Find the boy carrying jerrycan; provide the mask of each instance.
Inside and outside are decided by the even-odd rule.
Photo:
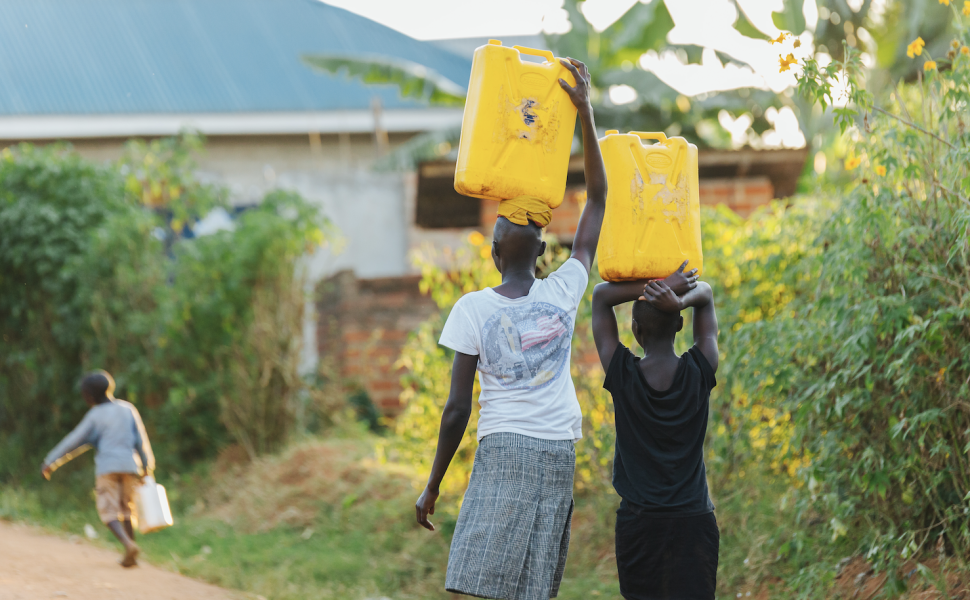
[[[154,456],[140,415],[136,408],[128,402],[114,398],[115,381],[106,371],[95,371],[84,376],[80,384],[82,397],[90,408],[78,426],[61,441],[44,459],[42,474],[48,480],[53,471],[82,453],[90,447],[95,448],[96,500],[98,514],[102,521],[123,545],[126,553],[120,563],[125,568],[135,566],[139,550],[134,540],[133,511],[139,484],[153,484],[152,473],[155,467]],[[170,515],[165,509],[167,524],[172,524]]]

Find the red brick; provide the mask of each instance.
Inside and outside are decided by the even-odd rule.
[[[400,390],[400,386],[397,382],[383,381],[372,381],[368,384],[367,388],[376,392],[383,391],[395,391]]]

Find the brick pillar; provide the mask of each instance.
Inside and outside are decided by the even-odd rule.
[[[318,289],[318,346],[321,360],[340,376],[348,387],[359,385],[365,389],[376,407],[385,415],[392,416],[401,411],[399,379],[402,372],[394,367],[409,334],[438,310],[431,298],[420,294],[418,276],[364,280],[359,280],[350,271],[344,271],[321,283]]]

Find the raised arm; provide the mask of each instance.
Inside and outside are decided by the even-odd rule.
[[[619,343],[618,328],[614,309],[617,305],[636,300],[642,295],[644,286],[648,281],[633,281],[618,283],[603,282],[595,286],[592,301],[592,327],[597,351],[604,371],[608,371],[613,356]]]
[[[450,393],[442,414],[437,448],[430,476],[426,487],[416,503],[416,515],[418,524],[434,532],[434,526],[427,518],[429,514],[434,514],[434,507],[439,494],[440,484],[462,440],[471,414],[473,384],[479,356],[456,352],[453,367]]]
[[[663,282],[654,281],[647,284],[644,288],[643,299],[649,302],[659,310],[670,312],[679,312],[688,307],[693,307],[693,328],[694,344],[704,355],[715,372],[718,366],[718,355],[717,336],[718,332],[716,315],[713,300],[713,294],[710,285],[705,282],[698,282],[695,288],[682,296],[678,296]]]
[[[616,305],[634,301],[643,296],[645,286],[650,283],[649,279],[629,282],[615,283],[604,282],[595,286],[592,303],[592,325],[594,338],[603,369],[607,371],[619,341],[618,330],[614,309]],[[677,270],[663,281],[675,295],[685,295],[697,286],[696,269],[683,273],[689,261],[685,261]]]
[[[719,359],[717,339],[718,333],[718,327],[712,289],[706,282],[699,282],[696,288],[683,297],[686,306],[693,306],[693,333],[694,343],[707,359],[713,370],[717,371]]]
[[[604,163],[597,139],[590,100],[590,76],[587,68],[582,62],[572,59],[565,59],[561,61],[573,74],[576,80],[576,87],[571,87],[561,78],[559,82],[577,108],[582,130],[584,152],[587,201],[577,227],[571,255],[582,263],[589,273],[595,255],[604,215],[607,191],[606,173]]]

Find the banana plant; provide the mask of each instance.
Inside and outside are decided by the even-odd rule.
[[[714,92],[688,99],[638,64],[641,56],[648,51],[674,50],[686,54],[688,63],[699,63],[704,49],[698,46],[669,44],[666,37],[675,25],[666,3],[674,0],[639,1],[604,31],[596,31],[581,11],[582,0],[565,0],[564,5],[572,28],[564,34],[545,35],[546,44],[555,55],[581,59],[590,69],[594,86],[593,97],[599,126],[611,129],[663,130],[690,138],[701,146],[726,146],[730,139],[716,118],[723,109],[735,117],[750,114],[754,132],[759,134],[771,127],[764,116],[767,108],[789,106],[795,111],[807,139],[812,140],[816,133],[826,133],[831,120],[815,115],[799,98],[753,88]],[[875,43],[876,68],[869,76],[874,85],[889,84],[889,80],[915,76],[920,65],[906,56],[906,45],[920,35],[926,42],[926,51],[934,56],[945,54],[952,26],[949,11],[936,0],[889,0],[877,15],[870,0],[849,4],[849,0],[818,0],[819,17],[814,24],[815,53],[826,52],[838,60],[844,43],[855,45]],[[366,83],[397,85],[403,96],[437,106],[461,106],[464,101],[464,88],[422,65],[384,56],[305,55],[304,62],[319,71],[359,78]],[[422,133],[384,158],[377,166],[390,169],[412,168],[420,161],[436,158],[458,144],[460,128]],[[796,36],[810,28],[803,13],[803,0],[783,0],[782,10],[772,13],[774,26]],[[769,36],[754,25],[737,0],[731,0],[738,15],[732,27],[746,37],[768,41]],[[609,100],[609,87],[627,84],[637,92],[636,100],[619,106]],[[717,50],[719,60],[745,66],[746,62]],[[870,32],[871,40],[861,38],[860,28]]]
[[[337,76],[346,76],[359,79],[368,84],[388,84],[397,86],[402,97],[414,99],[429,104],[441,106],[464,106],[466,91],[464,87],[450,80],[436,71],[418,63],[398,58],[381,55],[366,55],[316,54],[302,56],[303,62],[315,70]]]

